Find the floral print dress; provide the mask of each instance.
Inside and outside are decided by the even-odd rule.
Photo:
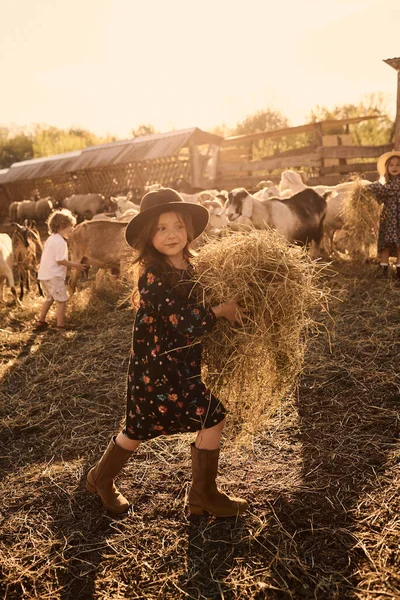
[[[380,219],[378,242],[378,253],[386,248],[390,248],[391,252],[396,252],[397,247],[400,247],[400,176],[396,176],[387,183],[383,184],[376,182],[368,186],[368,191],[372,191],[378,202],[384,203]]]
[[[168,282],[158,266],[149,266],[141,276],[138,283],[140,302],[134,325],[133,340],[128,372],[127,404],[126,423],[124,434],[131,439],[146,440],[162,435],[168,435],[180,432],[191,432],[217,425],[225,416],[224,406],[210,391],[201,380],[201,344],[197,338],[212,330],[217,320],[211,308],[197,303],[193,295],[193,283],[190,279],[191,271],[176,271],[175,276],[180,275],[180,282],[174,285]]]

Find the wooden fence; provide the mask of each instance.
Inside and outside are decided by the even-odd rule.
[[[354,174],[361,174],[365,179],[375,180],[378,176],[376,168],[376,159],[382,154],[393,149],[393,144],[374,146],[358,146],[352,144],[352,137],[348,130],[348,126],[375,117],[366,117],[336,121],[328,121],[291,128],[225,139],[220,150],[215,187],[229,190],[240,186],[252,188],[262,179],[268,179],[278,183],[282,171],[286,169],[302,170],[307,173],[309,185],[325,184],[334,185]],[[313,143],[253,160],[254,153],[260,154],[259,141],[286,138],[304,133],[308,133],[307,140],[313,139]],[[343,133],[324,135],[325,132],[340,127],[347,127]]]

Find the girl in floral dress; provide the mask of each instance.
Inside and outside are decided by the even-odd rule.
[[[380,275],[386,279],[389,275],[389,258],[391,254],[397,255],[396,276],[397,280],[400,281],[400,151],[394,151],[383,154],[378,160],[377,166],[379,174],[385,179],[385,183],[376,182],[368,186],[368,190],[372,191],[378,201],[383,203],[383,207],[380,219],[378,242],[378,251],[380,259]]]
[[[234,301],[211,307],[199,302],[193,280],[189,243],[201,234],[208,222],[208,211],[202,206],[185,202],[177,192],[166,187],[146,194],[142,199],[139,213],[129,223],[126,230],[126,240],[138,253],[136,260],[141,268],[138,286],[140,300],[134,326],[132,347],[128,375],[126,423],[123,431],[111,440],[102,458],[89,472],[87,478],[87,491],[98,494],[105,507],[113,513],[124,513],[129,509],[129,503],[115,486],[114,479],[141,442],[163,435],[187,432],[197,432],[195,442],[191,444],[192,483],[189,495],[189,506],[192,514],[208,513],[224,517],[235,516],[247,509],[247,502],[239,498],[231,498],[218,490],[215,480],[218,468],[220,438],[225,422],[225,410],[222,404],[201,381],[201,336],[212,330],[218,318],[224,317],[232,324],[241,321],[243,310]]]

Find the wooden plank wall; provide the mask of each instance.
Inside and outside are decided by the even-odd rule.
[[[257,184],[261,179],[269,179],[276,182],[280,180],[280,172],[286,169],[305,170],[309,172],[312,184],[320,184],[334,185],[354,173],[360,173],[366,178],[372,180],[377,179],[376,160],[380,155],[393,149],[393,144],[377,146],[359,146],[349,145],[331,146],[313,145],[284,152],[257,160],[248,160],[250,145],[235,148],[231,146],[221,149],[217,171],[216,188],[229,190],[240,186],[251,187]],[[335,164],[329,164],[330,159],[335,159]],[[363,158],[363,163],[357,160]]]

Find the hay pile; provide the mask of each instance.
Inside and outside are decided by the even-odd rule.
[[[205,367],[204,378],[214,393],[226,404],[235,423],[252,432],[262,425],[265,418],[275,412],[280,400],[292,392],[302,366],[307,332],[314,323],[310,316],[310,308],[326,304],[327,292],[321,285],[318,276],[322,270],[311,261],[305,250],[291,245],[278,233],[271,230],[238,233],[213,241],[203,247],[193,262],[196,270],[198,280],[203,287],[205,300],[213,306],[235,299],[247,312],[243,327],[231,327],[226,319],[218,319],[216,328],[203,341],[203,363]]]
[[[380,212],[380,207],[373,194],[369,191],[367,186],[362,185],[359,179],[355,181],[351,193],[346,196],[344,204],[344,218],[349,235],[348,238],[348,249],[350,256],[355,259],[360,259],[369,258],[369,247],[377,244]]]

